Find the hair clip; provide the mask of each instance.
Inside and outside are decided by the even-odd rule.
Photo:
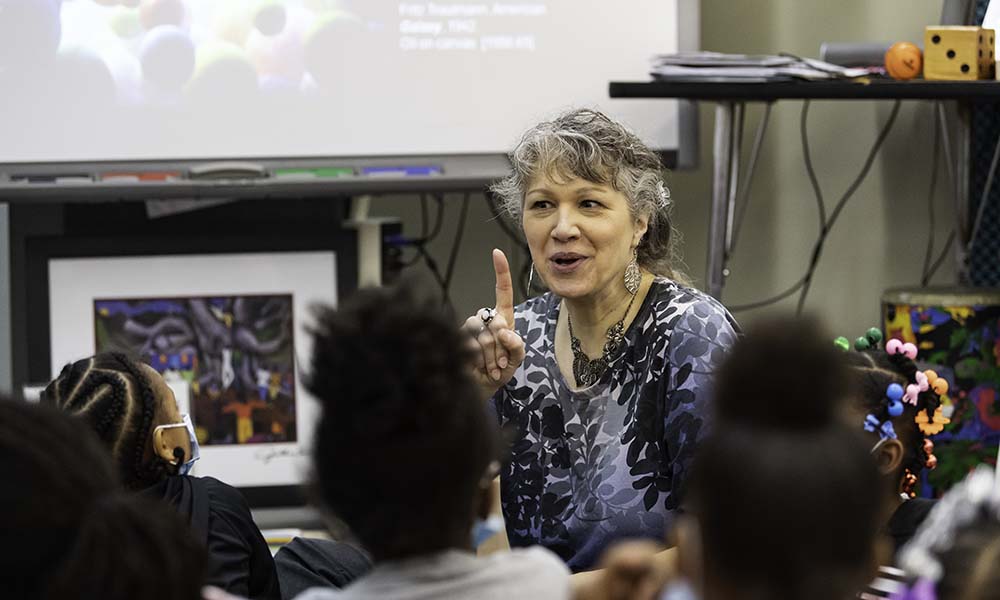
[[[668,190],[662,180],[657,183],[657,206],[661,209],[665,208],[670,205],[671,195],[669,189]]]
[[[865,419],[864,426],[865,431],[872,432],[877,432],[882,440],[889,439],[897,439],[897,435],[894,429],[892,422],[889,420],[882,422],[873,414],[868,414]]]
[[[920,371],[916,371],[915,376],[916,383],[912,383],[906,386],[906,391],[903,397],[903,401],[907,402],[915,406],[918,404],[918,398],[920,393],[929,390],[929,385],[928,378],[926,374]]]
[[[940,433],[944,428],[944,426],[950,423],[950,419],[944,417],[942,407],[939,405],[933,414],[933,418],[929,418],[926,410],[919,411],[915,417],[915,421],[923,434],[928,436]]]
[[[904,343],[898,339],[894,338],[886,343],[885,348],[886,352],[890,355],[901,354],[912,360],[916,359],[918,351],[916,346],[912,343],[908,342]]]

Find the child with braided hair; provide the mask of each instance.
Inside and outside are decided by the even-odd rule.
[[[92,429],[110,452],[123,485],[128,489],[166,502],[188,521],[193,532],[208,549],[210,560],[207,583],[231,593],[250,598],[280,598],[280,590],[274,562],[266,542],[253,520],[246,501],[238,490],[214,478],[187,476],[198,451],[190,421],[180,414],[172,391],[160,375],[150,367],[119,353],[104,353],[67,365],[42,393],[42,401],[79,418]]]
[[[921,371],[915,362],[917,347],[893,338],[882,345],[883,338],[880,329],[872,328],[854,342],[855,351],[846,352],[854,391],[854,401],[850,418],[870,435],[873,447],[872,452],[885,482],[885,492],[891,512],[884,529],[892,539],[897,552],[911,537],[934,505],[934,500],[916,497],[915,487],[923,470],[936,468],[937,460],[933,453],[933,442],[927,437],[941,431],[948,419],[943,416],[942,401],[948,390],[947,381],[931,370]],[[851,346],[846,338],[838,338],[836,344],[847,351]]]

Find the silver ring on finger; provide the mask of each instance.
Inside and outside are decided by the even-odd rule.
[[[483,323],[484,327],[488,326],[496,316],[497,312],[495,308],[488,307],[484,307],[477,311],[477,315]]]

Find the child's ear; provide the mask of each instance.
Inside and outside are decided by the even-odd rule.
[[[154,452],[161,459],[170,464],[177,464],[175,449],[180,449],[183,463],[190,460],[192,451],[189,434],[185,425],[175,425],[159,426],[154,429],[152,441]]]
[[[902,464],[905,452],[902,443],[897,439],[890,439],[882,443],[876,453],[876,464],[880,472],[884,475],[889,475],[896,472]]]

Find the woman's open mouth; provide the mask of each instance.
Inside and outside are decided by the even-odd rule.
[[[574,253],[555,253],[549,259],[549,264],[554,271],[559,274],[570,274],[577,270],[588,257]]]

